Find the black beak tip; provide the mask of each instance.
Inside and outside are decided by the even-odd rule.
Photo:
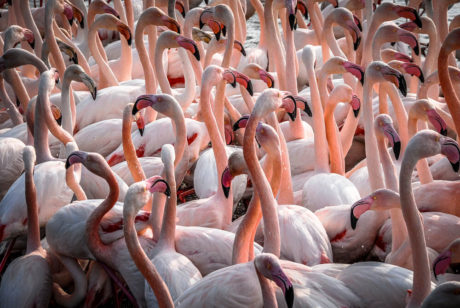
[[[32,49],[34,49],[35,45],[35,40],[33,40],[33,41],[29,43]]]
[[[424,83],[424,76],[422,70],[420,73],[419,79],[421,83]]]
[[[393,146],[393,150],[396,160],[398,160],[400,153],[401,146],[401,142],[399,141],[397,142],[395,142]]]
[[[138,128],[141,138],[142,137],[144,132],[144,128]]]
[[[226,26],[223,26],[222,28],[222,32],[223,36],[226,36],[226,32],[227,34],[226,30]]]
[[[97,94],[97,87],[94,87],[94,91],[91,93],[93,100],[96,100]]]
[[[73,63],[78,65],[78,59],[77,55],[74,55],[71,60],[73,62],[75,62]]]
[[[132,37],[130,36],[127,40],[128,45],[131,46],[132,42]]]
[[[286,291],[285,293],[285,297],[286,303],[288,307],[288,308],[292,308],[294,303],[294,290],[292,286],[289,286]]]
[[[220,39],[221,34],[221,30],[219,30],[215,35],[217,41],[221,40]]]
[[[237,122],[235,122],[232,127],[232,128],[234,132],[238,130],[240,127],[239,128],[239,123]]]
[[[201,21],[201,17],[199,23],[199,28],[202,29],[204,25],[205,24]]]
[[[197,61],[200,61],[200,55],[199,51],[195,46],[195,52],[193,54]]]
[[[222,189],[226,198],[228,199],[229,195],[230,187],[225,187],[227,186],[222,185]]]
[[[66,159],[65,168],[67,169],[71,166],[69,160],[69,158]]]
[[[84,29],[84,19],[82,19],[79,24],[81,29]]]
[[[457,162],[453,163],[451,161],[451,165],[454,171],[454,172],[458,172],[459,171],[460,163],[458,160]]]
[[[246,88],[248,92],[252,97],[253,95],[253,88],[251,80],[249,80],[247,84],[247,87]]]
[[[414,50],[414,53],[418,56],[420,52],[419,46],[418,43],[417,43],[413,50]]]
[[[241,53],[245,58],[246,56],[246,52],[243,46],[241,46]]]
[[[290,14],[289,17],[289,23],[291,31],[295,30],[294,29],[295,24],[296,20],[296,18],[294,14]]]
[[[446,136],[447,136],[447,129],[446,128],[442,128],[440,132],[441,135]]]
[[[360,79],[360,82],[363,87],[364,85],[364,73],[363,73]]]
[[[359,46],[361,41],[361,37],[357,37],[356,43],[355,41],[353,45],[354,47],[354,51],[355,51],[357,50]]]
[[[61,126],[62,120],[62,116],[61,116],[57,119],[56,120],[57,124],[60,126]]]
[[[405,98],[407,95],[407,86],[404,78],[402,75],[398,77],[399,88],[401,92],[401,93]]]
[[[414,22],[419,28],[422,28],[422,22],[419,15],[417,14],[419,13],[415,13],[416,15]]]
[[[288,114],[291,120],[292,121],[294,122],[296,118],[297,113],[295,108],[293,112],[288,112]]]
[[[137,107],[137,101],[136,101],[133,107],[132,111],[132,115],[138,114],[136,113],[139,111]]]
[[[236,88],[236,80],[234,80],[234,81],[230,83],[233,88]]]
[[[354,108],[353,113],[356,119],[358,117],[360,110],[360,108],[356,109],[355,110]]]
[[[354,231],[356,228],[356,227],[358,220],[354,215],[353,213],[353,209],[352,207],[351,216],[350,214],[351,220],[351,226]]]
[[[305,105],[304,112],[310,117],[312,117],[312,112],[308,105],[305,103]]]

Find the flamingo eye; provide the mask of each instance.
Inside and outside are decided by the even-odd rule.
[[[373,196],[372,199],[375,200],[378,198],[375,196]]]

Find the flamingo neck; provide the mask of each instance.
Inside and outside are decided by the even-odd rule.
[[[177,95],[177,101],[181,104],[182,109],[185,110],[191,105],[195,97],[196,85],[196,81],[194,71],[191,64],[190,59],[187,54],[187,52],[183,48],[179,48],[178,52],[180,56],[182,65],[184,71],[185,86],[183,94]]]
[[[99,70],[99,88],[103,89],[107,87],[118,86],[119,84],[117,79],[107,63],[104,60],[100,53],[96,44],[96,39],[98,38],[97,33],[98,28],[96,24],[93,24],[90,29],[88,38],[89,44],[88,46],[98,66]]]
[[[123,112],[122,133],[122,142],[123,150],[126,162],[134,181],[135,182],[144,181],[146,177],[138,158],[136,154],[136,150],[133,143],[131,134],[132,122],[133,119],[131,113],[132,108],[133,104],[128,104],[125,108]]]
[[[165,162],[165,167],[164,169],[165,177],[169,185],[171,193],[171,197],[167,198],[165,212],[163,218],[162,228],[159,239],[157,244],[159,249],[167,249],[175,252],[175,241],[176,219],[177,195],[176,188],[176,184],[174,174],[174,166],[172,162]]]
[[[334,56],[339,56],[344,58],[348,58],[346,56],[340,48],[334,36],[332,27],[333,23],[333,22],[332,18],[326,18],[324,25],[323,30],[322,40],[327,42],[327,44],[331,51]],[[328,59],[329,61],[329,54],[325,54],[328,56],[322,59],[324,64]]]
[[[313,123],[313,128],[315,135],[314,146],[315,144],[315,160],[316,162],[315,169],[316,173],[329,172],[328,149],[327,143],[326,130],[324,125],[324,121],[323,108],[321,103],[321,99],[315,74],[314,69],[311,65],[307,65],[307,74],[309,78],[310,82],[311,99],[312,103]]]
[[[422,159],[417,162],[416,166],[417,170],[417,173],[419,177],[420,184],[425,184],[433,182],[433,178],[431,174],[428,163],[426,159]],[[408,126],[409,133],[410,137],[414,136],[417,132],[417,125],[418,119],[417,117],[413,115],[409,115]],[[419,125],[424,126],[422,129],[427,127],[426,123],[425,122],[421,123],[419,121]]]
[[[139,56],[142,66],[145,78],[146,94],[156,94],[156,89],[154,73],[150,62],[150,58],[146,50],[144,40],[144,29],[150,24],[147,22],[148,18],[143,18],[138,21],[137,26],[135,30],[135,43]],[[153,29],[156,31],[156,27],[150,27]]]
[[[49,93],[48,93],[47,89],[43,89],[43,87],[41,87],[38,94],[35,105],[35,116],[33,129],[34,133],[34,146],[36,150],[37,156],[37,164],[47,161],[53,160],[48,144],[48,131],[46,117],[52,117],[51,112],[49,109],[49,104],[47,107],[48,97]]]
[[[266,49],[265,28],[264,8],[260,0],[250,0],[250,1],[252,5],[255,10],[259,20],[260,26],[260,34],[259,45],[258,43],[259,48]]]
[[[134,226],[135,213],[129,213],[125,210],[124,219],[125,224],[123,229],[126,244],[129,252],[134,262],[154,292],[156,298],[160,307],[174,307],[173,300],[165,283],[150,260],[145,253],[139,241],[136,230]]]
[[[55,33],[53,28],[54,20],[54,5],[55,1],[47,1],[45,7],[45,39],[49,47],[52,58],[51,60],[54,62],[59,72],[64,72],[66,67],[55,38]]]
[[[169,83],[167,79],[166,73],[163,66],[163,62],[162,59],[164,51],[167,47],[164,41],[157,41],[157,43],[155,49],[154,66],[155,74],[158,80],[162,93],[172,95],[172,91]]]
[[[401,154],[403,154],[407,145],[409,141],[408,122],[408,116],[406,110],[399,94],[394,85],[387,82],[383,83],[381,88],[387,93],[391,101],[396,115],[396,119],[398,124],[399,133],[401,140]]]
[[[369,176],[369,180],[372,192],[378,189],[384,187],[384,183],[382,175],[382,167],[378,160],[378,155],[377,144],[373,125],[374,121],[373,117],[372,100],[372,84],[369,80],[369,78],[365,78],[363,98],[364,98],[363,107],[364,126],[365,132],[365,149],[367,161],[367,165]]]
[[[445,98],[446,103],[453,118],[455,125],[456,132],[460,132],[460,102],[452,84],[448,69],[448,57],[452,50],[447,48],[447,40],[446,40],[440,50],[438,60],[438,72],[440,84]]]
[[[401,207],[408,232],[409,240],[412,251],[413,265],[414,269],[413,274],[413,291],[407,307],[420,307],[424,298],[431,292],[431,280],[429,263],[426,249],[426,245],[423,227],[419,212],[416,205],[412,189],[412,182],[411,177],[417,161],[421,158],[417,153],[411,153],[405,152],[401,166],[399,184],[400,191]]]
[[[37,202],[36,189],[33,177],[33,162],[28,163],[30,164],[26,164],[25,177],[25,185],[27,209],[27,226],[28,230],[27,235],[27,243],[26,254],[41,248],[40,237],[40,231],[38,213],[38,207]]]
[[[281,44],[277,35],[278,27],[276,26],[273,14],[273,0],[266,0],[265,5],[264,13],[265,27],[266,31],[265,34],[269,36],[266,37],[267,47],[269,51],[268,55],[269,57],[269,62],[274,64],[278,75],[279,85],[280,90],[286,90],[285,67],[285,58],[283,54]]]
[[[32,16],[31,9],[30,11],[29,3],[25,1],[20,1],[19,3],[22,13],[24,21],[26,28],[31,30],[33,32],[35,41],[35,53],[37,54],[41,54],[42,44],[43,46],[43,41],[39,31]]]
[[[339,134],[334,115],[334,111],[339,101],[338,99],[331,95],[331,96],[326,105],[324,116],[326,129],[326,135],[329,147],[331,170],[331,172],[343,175],[345,174],[345,164],[339,137]]]
[[[0,97],[2,104],[1,102],[2,107],[6,109],[10,118],[15,126],[24,122],[22,116],[14,104],[10,99],[6,91],[4,84],[3,78],[0,78]]]
[[[114,265],[111,250],[108,246],[103,243],[100,237],[99,230],[99,225],[103,217],[115,204],[119,195],[119,188],[114,174],[108,166],[103,166],[102,177],[105,179],[109,186],[109,193],[105,200],[92,212],[86,223],[86,239],[88,247],[95,257],[113,267]]]
[[[65,291],[57,284],[53,284],[53,295],[58,305],[64,306],[67,305],[74,306],[78,306],[81,302],[86,296],[87,281],[86,276],[77,260],[63,255],[58,255],[59,261],[64,265],[66,269],[70,274],[73,280],[74,286],[74,292],[70,295]]]
[[[266,278],[261,274],[257,268],[257,267],[254,261],[254,265],[260,285],[262,291],[263,307],[266,308],[274,308],[278,307],[278,305],[273,287],[272,286],[269,282],[267,278]]]
[[[254,141],[255,139],[256,127],[260,119],[260,118],[253,113],[249,119],[246,128],[244,139],[243,152],[251,178],[260,198],[264,220],[265,229],[271,231],[265,233],[264,247],[263,252],[269,252],[279,257],[280,253],[280,233],[277,208],[277,204],[272,192],[271,193],[270,185],[262,170],[256,154]]]

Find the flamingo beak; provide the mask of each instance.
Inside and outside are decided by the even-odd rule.
[[[435,128],[437,132],[444,136],[447,136],[447,125],[445,122],[436,111],[435,109],[429,109],[431,110],[427,110],[427,113],[428,119],[430,122]]]
[[[459,159],[460,161],[460,150],[458,144],[452,139],[448,137],[443,137],[444,139],[441,146],[441,153],[446,156],[451,164],[454,171],[458,172],[460,164]]]
[[[180,34],[180,26],[177,21],[173,19],[168,16],[161,16],[161,20],[162,20],[164,26],[168,28],[168,29],[177,33]],[[176,3],[177,5],[177,2]]]
[[[358,201],[352,205],[350,213],[351,225],[352,229],[355,230],[357,225],[358,220],[362,214],[363,214],[370,209],[373,200],[372,197],[368,196]]]
[[[150,187],[149,190],[151,193],[160,192],[164,193],[167,197],[170,197],[171,195],[171,191],[168,183],[163,179],[156,179]],[[157,176],[153,177],[155,178],[159,177]]]
[[[82,81],[87,87],[90,92],[93,99],[94,100],[96,100],[97,94],[97,88],[93,79],[85,73],[83,71],[81,79]]]
[[[300,10],[301,14],[303,15],[306,20],[308,20],[308,11],[306,6],[304,2],[302,1],[297,1],[297,9]]]
[[[195,42],[193,40],[186,38],[182,36],[178,36],[176,40],[179,45],[180,46],[185,49],[191,52],[195,57],[197,61],[200,61],[200,54]]]
[[[184,4],[182,2],[178,1],[176,1],[175,4],[175,9],[179,11],[179,13],[183,16],[181,17],[185,18],[185,11]]]
[[[246,57],[246,52],[243,45],[237,40],[235,40],[234,43],[234,48],[240,51],[242,55]]]
[[[415,76],[419,78],[420,82],[424,83],[424,76],[422,71],[420,67],[417,65],[413,63],[403,63],[402,65],[406,73],[410,74],[411,76]]]
[[[291,120],[291,121],[295,121],[297,114],[297,107],[295,98],[291,95],[286,95],[282,100],[281,108],[282,107],[285,109],[289,116]]]
[[[295,27],[296,23],[296,18],[295,14],[289,14],[289,24],[291,31],[293,31]]]
[[[395,155],[396,160],[398,160],[400,154],[401,144],[400,139],[398,134],[394,128],[391,123],[385,123],[384,130],[384,134],[390,142],[392,148]]]
[[[400,17],[407,18],[414,22],[419,28],[422,28],[422,22],[418,13],[415,9],[410,7],[397,5],[395,8],[395,9],[397,13]]]
[[[358,117],[360,110],[361,103],[359,97],[357,95],[353,95],[351,102],[351,106],[353,111],[353,113],[356,119]]]
[[[226,198],[228,199],[231,186],[231,182],[233,178],[230,172],[228,167],[226,167],[223,172],[221,177],[221,181],[222,189]]]
[[[451,261],[451,255],[452,255],[451,251],[447,250],[446,251],[440,254],[435,260],[433,264],[433,272],[436,280],[438,280],[437,276],[446,273],[446,272],[450,265]]]
[[[132,35],[130,30],[128,26],[122,23],[117,26],[118,30],[122,36],[124,36],[127,41],[128,45],[131,46],[132,40]]]
[[[274,86],[274,80],[272,76],[267,72],[263,70],[259,70],[259,75],[261,79],[265,82],[268,88],[273,88]]]
[[[249,115],[244,115],[233,124],[233,131],[237,131],[238,129],[245,128],[249,119]]]
[[[347,61],[345,61],[344,64],[343,64],[346,70],[360,80],[361,84],[364,85],[364,71],[361,66],[357,65],[357,64]]]
[[[272,278],[275,283],[282,291],[284,295],[286,303],[289,308],[293,307],[294,300],[294,296],[295,298],[293,286],[291,282],[287,276],[285,274],[281,268],[277,268],[272,274]]]
[[[234,88],[236,87],[236,77],[232,70],[230,69],[228,69],[224,71],[223,75],[223,79],[226,81]]]
[[[306,100],[303,98],[299,96],[293,96],[296,101],[296,106],[302,110],[310,117],[312,117],[312,113],[310,108]]]
[[[67,169],[71,166],[76,163],[81,163],[87,159],[88,154],[87,152],[79,151],[74,151],[68,156],[66,160],[65,167]]]
[[[245,75],[236,71],[235,74],[237,84],[238,83],[242,86],[246,88],[246,89],[250,95],[251,96],[253,96],[253,89],[251,80]]]
[[[132,115],[136,115],[139,111],[150,106],[151,107],[155,100],[155,96],[153,95],[142,95],[138,97],[135,102],[132,111]]]

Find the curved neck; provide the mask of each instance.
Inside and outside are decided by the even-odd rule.
[[[280,234],[277,208],[277,204],[272,192],[268,181],[264,174],[257,157],[254,141],[255,139],[256,127],[260,119],[253,112],[248,121],[245,132],[243,149],[244,157],[254,185],[260,198],[264,220],[265,230],[271,230],[265,233],[264,247],[263,252],[269,252],[279,257],[280,253]]]
[[[260,26],[260,37],[258,45],[260,49],[261,48],[265,49],[266,47],[265,21],[264,14],[264,8],[260,0],[250,0],[251,4],[255,10],[259,20]]]
[[[275,293],[272,286],[269,282],[268,279],[263,276],[258,270],[256,265],[254,263],[254,265],[260,285],[262,291],[263,307],[266,308],[277,308],[278,304],[276,298]]]
[[[136,154],[136,150],[133,143],[131,134],[132,122],[133,118],[131,112],[133,104],[129,103],[125,108],[123,112],[122,133],[122,142],[123,150],[126,162],[135,183],[146,179],[144,172]]]
[[[58,304],[62,306],[78,306],[86,296],[87,284],[86,276],[77,260],[77,259],[69,257],[62,255],[57,255],[60,261],[65,267],[72,277],[74,285],[74,292],[70,295],[64,291],[57,283],[53,284],[53,296]]]
[[[185,110],[191,105],[195,97],[196,84],[195,75],[189,58],[187,54],[188,52],[182,48],[179,48],[178,52],[179,54],[184,72],[185,86],[183,93],[176,96],[177,100],[181,105],[182,109]]]
[[[22,116],[14,104],[11,100],[6,92],[6,90],[4,84],[3,78],[0,77],[0,92],[1,106],[6,109],[10,118],[14,126],[23,123],[23,119]]]
[[[144,74],[145,80],[146,94],[156,94],[156,87],[154,73],[150,62],[150,58],[146,50],[144,42],[144,29],[152,23],[149,23],[147,18],[143,18],[138,21],[135,31],[135,44],[139,55],[139,59],[141,62]],[[156,26],[152,27],[156,33]]]
[[[103,171],[101,176],[106,180],[109,186],[109,193],[107,197],[91,214],[86,223],[86,239],[88,247],[95,257],[99,260],[104,262],[108,265],[114,267],[111,249],[103,243],[98,232],[100,223],[103,217],[115,204],[119,195],[119,188],[114,174],[108,166],[102,165]]]
[[[172,91],[169,83],[166,76],[166,72],[164,70],[162,58],[163,58],[163,53],[166,48],[168,48],[168,46],[166,46],[166,42],[164,40],[160,40],[159,42],[158,40],[155,49],[154,66],[155,74],[158,80],[162,93],[172,95]]]
[[[37,202],[36,189],[33,177],[33,162],[29,162],[28,164],[25,164],[25,189],[27,208],[27,229],[28,227],[27,236],[27,243],[26,254],[41,248],[40,237],[40,231],[38,213],[38,207]]]
[[[74,119],[73,114],[75,114],[75,102],[70,99],[70,85],[72,80],[69,74],[64,73],[63,84],[62,82],[61,102],[62,124],[62,128],[71,134],[73,133],[74,123]]]
[[[365,68],[371,61],[371,57],[373,50],[372,48],[374,36],[378,28],[384,20],[381,20],[381,14],[379,9],[372,16],[372,0],[366,2],[366,16],[369,18],[370,16],[370,21],[368,18],[365,28],[367,29],[366,34],[364,39],[362,59],[361,66]],[[370,3],[370,9],[368,6]]]
[[[424,76],[429,76],[435,69],[437,53],[437,51],[439,47],[439,40],[435,25],[432,20],[429,20],[427,33],[428,33],[430,43],[428,47],[427,55],[423,64],[422,69]]]
[[[446,49],[442,47],[440,50],[438,60],[438,72],[440,84],[447,104],[450,112],[453,117],[453,120],[455,124],[456,133],[460,132],[460,102],[452,84],[449,74],[448,69],[448,58],[449,54]]]
[[[43,43],[43,41],[39,31],[32,16],[28,1],[19,1],[19,3],[23,16],[24,22],[27,28],[31,30],[32,31],[34,35],[35,45],[35,53],[37,54],[41,54],[41,50]]]
[[[89,44],[88,46],[98,66],[99,70],[99,83],[98,85],[100,89],[113,86],[118,86],[119,84],[117,79],[113,73],[109,66],[103,59],[98,49],[96,43],[98,26],[97,28],[95,24],[93,24],[90,29],[88,38]]]
[[[421,159],[416,163],[417,173],[421,184],[426,184],[434,181],[426,159]],[[414,136],[417,132],[417,126],[418,118],[415,116],[410,114],[409,116],[408,127],[410,137]],[[425,123],[421,123],[419,124],[427,126],[426,125]]]
[[[409,140],[408,123],[408,118],[406,110],[399,94],[394,85],[387,82],[381,84],[381,89],[387,93],[392,103],[395,112],[396,118],[398,125],[399,133],[401,140],[401,153],[403,154],[407,145]]]
[[[202,8],[194,8],[188,12],[184,21],[183,27],[184,31],[184,35],[186,38],[193,39],[192,35],[192,31],[193,27],[198,25],[200,16],[203,10]],[[187,57],[188,56],[192,64],[193,69],[195,74],[196,81],[200,87],[203,72],[203,68],[201,63],[204,63],[204,58],[206,57],[201,56],[201,62],[194,60],[193,61],[194,57],[191,53],[187,53]],[[200,55],[205,55],[204,49],[201,43],[197,41],[197,46],[199,50]]]
[[[145,253],[141,245],[140,245],[136,230],[134,225],[135,213],[131,213],[127,214],[128,211],[124,211],[124,235],[126,244],[129,252],[134,262],[154,292],[156,298],[160,307],[174,307],[173,300],[165,283],[150,260]]]
[[[412,173],[417,161],[421,158],[413,153],[405,152],[402,162],[400,173],[400,191],[401,207],[408,231],[410,246],[411,244],[414,271],[413,278],[413,291],[407,307],[420,307],[423,300],[431,291],[431,283],[430,268],[426,248],[424,232],[419,212],[416,206],[412,189]]]
[[[54,61],[55,65],[59,72],[64,72],[66,68],[63,58],[56,41],[55,37],[55,33],[53,28],[54,18],[54,13],[55,1],[46,1],[45,12],[45,39],[49,47],[50,52],[52,56],[52,61]]]
[[[339,47],[337,42],[334,36],[332,27],[334,22],[331,18],[326,18],[323,28],[323,35],[321,36],[322,40],[322,41],[326,41],[328,46],[331,50],[334,56],[339,56],[345,58],[347,58],[340,48]],[[329,54],[325,54],[328,56],[322,59],[324,64],[329,58]]]
[[[55,120],[52,116],[49,104],[48,90],[41,87],[38,94],[36,101],[35,107],[34,128],[34,146],[36,150],[37,156],[37,164],[54,159],[51,154],[48,144],[48,131],[46,118],[52,117],[51,118],[53,122]]]

